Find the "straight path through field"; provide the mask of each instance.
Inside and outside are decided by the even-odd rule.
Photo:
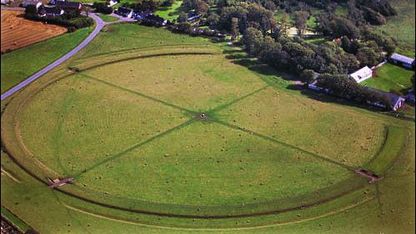
[[[165,105],[179,110],[184,111],[190,114],[196,114],[196,112],[182,107],[176,105],[171,103],[166,102],[162,100],[144,94],[133,90],[122,87],[106,81],[81,73],[78,74],[88,79],[96,81],[121,90],[127,92],[131,93],[150,100],[161,103]]]
[[[29,77],[17,85],[13,87],[1,95],[1,101],[12,95],[25,87],[31,83],[44,75],[67,60],[73,56],[90,43],[98,34],[101,30],[106,24],[101,18],[91,12],[89,15],[95,22],[96,26],[92,33],[83,41],[79,45],[69,52],[57,60],[42,69]]]
[[[118,158],[135,149],[141,146],[151,142],[172,132],[175,130],[182,128],[189,125],[190,124],[196,120],[192,118],[172,128],[165,131],[146,140],[142,142],[140,142],[128,148],[109,157],[93,165],[86,169],[85,169],[71,177],[78,178],[83,174],[103,164]]]
[[[307,150],[301,148],[273,138],[268,136],[263,135],[245,128],[240,127],[217,119],[212,120],[217,123],[227,127],[245,132],[253,135],[273,142],[279,144],[283,145],[287,147],[292,148],[310,155],[321,160],[326,161],[349,170],[353,170],[356,168],[341,163],[328,158],[317,154]]]

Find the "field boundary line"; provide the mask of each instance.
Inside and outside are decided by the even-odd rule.
[[[256,136],[272,142],[286,146],[293,149],[298,150],[307,154],[314,156],[314,157],[319,159],[339,166],[350,171],[354,171],[354,167],[343,164],[339,162],[333,160],[327,157],[323,156],[317,154],[301,148],[297,146],[287,143],[271,137],[267,136],[261,134],[245,128],[219,120],[216,119],[212,121],[227,127],[245,132],[249,134],[254,135]]]
[[[87,71],[93,69],[100,67],[105,66],[112,64],[119,63],[131,60],[135,60],[142,59],[157,57],[170,56],[174,56],[201,55],[213,55],[218,54],[220,53],[206,52],[174,52],[170,53],[160,53],[154,54],[133,56],[120,59],[106,62],[97,64],[92,66],[81,69],[79,69],[79,72]]]
[[[10,172],[6,170],[2,167],[1,168],[1,174],[6,176],[13,180],[13,181],[17,183],[21,183],[21,180],[16,177],[18,176],[15,176]]]
[[[82,61],[91,58],[98,57],[106,55],[122,54],[124,53],[140,51],[152,51],[160,49],[168,48],[172,48],[184,46],[190,46],[202,48],[215,48],[215,47],[208,45],[208,46],[204,44],[198,44],[186,43],[184,44],[168,44],[160,46],[156,46],[138,47],[118,50],[106,52],[94,54],[86,56],[83,56],[83,57],[76,60],[74,61]]]
[[[101,166],[101,165],[111,161],[119,158],[127,153],[132,151],[139,147],[151,142],[154,140],[164,136],[174,131],[189,125],[195,121],[196,120],[192,118],[174,127],[167,130],[148,139],[141,142],[135,144],[124,150],[113,155],[83,170],[72,176],[72,177],[77,178],[78,178],[84,174],[97,167]]]
[[[190,114],[194,114],[197,112],[181,107],[176,105],[156,98],[151,96],[149,96],[140,92],[136,91],[114,84],[110,82],[99,79],[92,76],[81,73],[78,74],[88,79],[96,81],[118,89],[120,90],[134,94],[152,101],[158,102],[166,106],[183,111],[184,111]]]
[[[242,96],[230,101],[230,102],[222,104],[207,111],[207,113],[214,113],[218,111],[222,110],[236,103],[260,92],[270,87],[270,85],[265,85],[267,86],[263,86],[263,87]]]
[[[178,227],[166,226],[151,224],[140,223],[128,220],[110,217],[103,215],[84,210],[80,208],[74,207],[64,203],[62,204],[69,209],[92,216],[109,220],[128,224],[148,227],[164,229],[171,230],[187,230],[192,231],[190,230],[201,231],[229,231],[236,230],[234,231],[244,230],[261,229],[271,227],[283,226],[296,224],[311,221],[318,219],[323,218],[337,214],[359,206],[371,201],[375,199],[375,196],[371,196],[361,201],[342,208],[338,210],[331,211],[327,213],[320,215],[304,219],[286,222],[276,223],[265,225],[255,225],[250,227],[246,227],[234,228],[233,227],[227,228],[196,228]]]

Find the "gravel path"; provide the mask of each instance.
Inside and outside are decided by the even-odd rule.
[[[16,92],[22,89],[35,80],[39,78],[48,72],[61,64],[73,56],[91,42],[98,34],[101,30],[106,24],[103,20],[94,13],[90,13],[89,16],[96,22],[96,26],[92,33],[83,41],[79,45],[69,52],[57,60],[42,69],[29,77],[17,85],[13,87],[1,95],[1,101],[12,95]]]

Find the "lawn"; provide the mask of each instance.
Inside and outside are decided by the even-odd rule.
[[[374,88],[382,90],[387,92],[394,91],[399,91],[406,90],[412,87],[411,78],[414,73],[413,71],[388,63],[381,67],[376,70],[376,74],[372,78],[362,82],[363,85]]]
[[[103,14],[99,14],[99,17],[105,22],[113,22],[118,21],[118,18],[110,15]]]
[[[72,33],[68,33],[51,39],[34,44],[30,46],[1,55],[1,91],[2,93],[19,83],[31,75],[54,61],[78,45],[81,41],[87,37],[92,30],[92,28],[84,28]]]
[[[231,51],[223,51],[225,45],[210,43],[205,39],[173,34],[165,30],[128,24],[110,25],[80,54],[26,88],[12,99],[2,103],[2,171],[2,204],[40,233],[138,233],[252,232],[265,233],[324,233],[344,232],[346,223],[359,223],[348,231],[377,233],[390,230],[383,220],[393,217],[402,232],[411,231],[413,214],[403,202],[396,209],[403,213],[398,220],[396,213],[379,210],[392,206],[389,176],[386,165],[392,165],[397,174],[407,176],[401,184],[406,192],[397,196],[395,202],[415,195],[410,190],[414,176],[408,160],[414,156],[414,123],[347,106],[319,101],[303,96],[297,91],[287,89],[287,84],[268,67],[249,69],[229,59]],[[368,184],[366,180],[354,174],[353,169],[366,166],[386,176],[387,184]],[[56,177],[74,176],[75,183],[53,190],[46,187],[46,177]],[[127,43],[117,44],[121,37]]]
[[[179,15],[181,6],[182,5],[182,1],[177,0],[171,5],[173,6],[166,7],[162,7],[155,12],[155,15],[157,15],[165,19],[172,21],[177,19]]]

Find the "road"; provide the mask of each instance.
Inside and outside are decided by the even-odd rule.
[[[48,72],[61,64],[73,56],[91,42],[98,34],[101,30],[106,24],[103,20],[94,13],[90,13],[89,16],[96,22],[96,26],[92,33],[83,41],[76,47],[66,54],[60,58],[29,77],[17,85],[13,87],[1,95],[1,101],[12,95],[16,92],[22,89],[32,82],[39,78]]]

